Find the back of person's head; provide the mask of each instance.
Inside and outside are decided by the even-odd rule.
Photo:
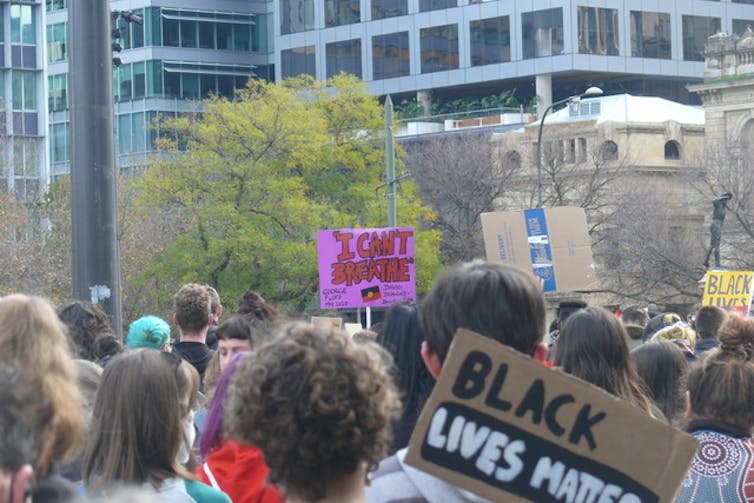
[[[650,342],[669,341],[674,343],[680,347],[689,360],[695,359],[694,354],[697,338],[695,331],[689,325],[683,321],[679,321],[671,325],[660,328],[649,340]]]
[[[156,316],[148,315],[138,319],[131,323],[127,336],[126,343],[126,347],[132,349],[141,348],[162,349],[169,342],[170,336],[170,326],[166,321]]]
[[[716,339],[720,329],[727,317],[727,312],[716,306],[702,306],[696,313],[694,320],[694,327],[700,339]]]
[[[52,462],[64,462],[73,460],[79,452],[83,439],[85,425],[81,409],[82,398],[75,381],[75,372],[64,327],[50,303],[39,297],[14,294],[0,298],[0,360],[12,364],[21,374],[24,380],[50,403],[54,417],[40,442],[40,454],[36,468],[38,476],[44,476]]]
[[[281,313],[277,308],[265,301],[263,297],[253,290],[246,290],[243,295],[239,303],[238,314],[247,316],[250,320],[254,321],[273,322],[281,318]]]
[[[390,439],[390,423],[401,404],[378,354],[367,347],[354,343],[346,333],[331,327],[295,323],[281,327],[279,335],[258,349],[251,358],[244,359],[231,386],[225,422],[231,437],[259,446],[270,469],[270,480],[283,488],[288,495],[307,500],[316,500],[324,497],[333,485],[349,476],[364,475],[363,468],[370,472],[385,455]]]
[[[644,328],[649,320],[648,313],[646,309],[633,306],[629,306],[621,312],[621,320],[624,325],[632,325]]]
[[[587,307],[570,316],[561,328],[556,349],[554,363],[564,371],[595,385],[649,412],[650,403],[629,352],[628,337],[623,326],[614,314],[600,307]]]
[[[437,280],[422,304],[421,317],[421,327],[429,349],[444,361],[456,331],[460,328],[468,329],[500,342],[528,355],[533,355],[544,334],[545,326],[545,304],[541,286],[536,283],[532,275],[514,267],[480,260],[476,260],[452,268]]]
[[[190,283],[183,286],[176,294],[174,300],[174,309],[175,319],[177,324],[181,330],[191,333],[196,333],[200,332],[209,325],[209,317],[211,313],[210,304],[211,304],[209,295],[205,286],[194,283]]]
[[[25,484],[31,475],[32,469],[36,467],[41,453],[41,445],[45,431],[49,428],[54,416],[51,405],[44,396],[38,393],[24,380],[16,369],[8,363],[0,362],[0,486],[6,490],[0,495],[0,502],[9,493],[23,492]],[[19,481],[16,487],[3,486],[3,478],[9,476],[10,484],[24,465],[28,465],[25,481]]]
[[[630,353],[636,363],[638,373],[651,393],[654,403],[663,413],[669,423],[677,423],[683,416],[686,410],[686,377],[688,370],[688,363],[681,348],[676,344],[670,341],[659,341],[645,344],[637,347]]]
[[[231,359],[226,369],[220,376],[214,389],[213,395],[209,403],[207,414],[201,436],[199,442],[199,452],[201,457],[205,458],[212,452],[221,446],[224,440],[223,435],[223,418],[229,389],[238,368],[238,364],[245,355],[243,354],[235,354]]]
[[[560,328],[571,315],[587,307],[588,306],[585,301],[578,299],[570,299],[559,302],[557,313],[557,317],[558,325]]]
[[[642,342],[645,342],[651,339],[654,334],[663,328],[682,321],[681,317],[678,314],[670,312],[664,312],[651,317],[645,326],[642,338]]]
[[[719,331],[720,346],[710,351],[702,361],[692,366],[688,376],[689,403],[693,418],[713,420],[749,430],[754,426],[754,319],[731,314]]]
[[[114,335],[108,314],[100,306],[87,301],[75,300],[61,305],[56,312],[66,326],[71,347],[75,357],[91,361],[96,361],[96,340],[103,335]]]
[[[109,335],[104,335],[98,338],[95,345],[95,354],[97,357],[96,363],[102,367],[103,367],[115,356],[123,352],[126,349],[120,339],[116,335],[113,334]]]
[[[386,315],[386,321],[378,340],[379,344],[387,350],[392,356],[397,374],[397,383],[399,390],[403,393],[402,399],[405,410],[410,410],[420,402],[431,388],[434,381],[421,359],[421,346],[424,339],[419,323],[419,313],[416,305],[402,304],[396,304],[389,308]]]
[[[105,368],[96,401],[82,471],[84,482],[91,493],[113,485],[135,485],[150,483],[157,488],[164,480],[178,475],[191,478],[189,473],[177,463],[177,455],[184,436],[182,422],[186,412],[181,406],[181,392],[179,381],[183,372],[181,365],[183,360],[174,354],[148,349],[140,349],[116,356]]]
[[[221,300],[219,295],[216,289],[209,285],[204,285],[210,298],[210,310],[212,315],[217,315],[218,310],[221,306]]]

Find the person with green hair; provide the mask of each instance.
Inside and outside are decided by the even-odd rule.
[[[129,349],[144,348],[158,349],[161,350],[165,349],[170,339],[170,326],[166,321],[156,316],[151,315],[147,315],[131,323],[127,336],[126,345]]]

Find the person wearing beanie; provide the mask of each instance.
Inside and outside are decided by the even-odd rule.
[[[164,349],[170,338],[170,326],[166,321],[156,316],[149,315],[141,318],[131,323],[127,337],[126,345],[129,349],[144,348],[158,349],[160,350]]]

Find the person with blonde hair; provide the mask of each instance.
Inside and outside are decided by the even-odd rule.
[[[82,398],[76,383],[76,375],[63,325],[51,304],[41,297],[14,294],[0,298],[0,360],[8,363],[16,368],[25,382],[49,402],[51,413],[49,424],[39,435],[38,455],[33,467],[36,475],[37,489],[65,494],[69,489],[63,479],[54,475],[53,465],[73,461],[79,453],[84,439],[85,421],[82,411]],[[45,478],[49,485],[54,487],[44,488]]]

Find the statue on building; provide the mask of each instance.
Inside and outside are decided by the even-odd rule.
[[[710,246],[706,254],[704,262],[704,266],[709,268],[709,260],[714,251],[715,263],[716,267],[720,268],[720,247],[722,226],[728,209],[726,203],[733,197],[729,191],[713,199],[713,213],[712,222],[710,226]]]

